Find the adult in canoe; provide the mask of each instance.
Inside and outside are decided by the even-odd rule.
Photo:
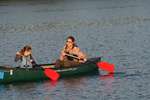
[[[61,51],[59,60],[56,61],[56,67],[64,66],[65,67],[69,67],[77,65],[85,62],[86,60],[87,62],[87,57],[85,53],[84,54],[76,44],[75,39],[73,36],[68,36],[66,40],[66,44],[65,45]]]
[[[19,67],[24,68],[31,68],[35,66],[36,64],[36,63],[32,55],[32,49],[30,45],[25,45],[27,46],[24,46],[21,50],[16,53],[15,62],[19,62]]]

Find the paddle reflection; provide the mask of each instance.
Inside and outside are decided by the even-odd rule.
[[[100,80],[110,79],[114,79],[114,73],[109,73],[105,75],[100,75]]]
[[[66,79],[64,82],[64,87],[67,88],[79,88],[84,86],[85,84],[85,79],[86,81],[85,77],[77,77],[79,78],[74,78]]]
[[[99,79],[100,77],[100,80],[110,79],[119,78],[124,78],[126,74],[125,72],[116,72],[114,73],[110,73],[102,75],[100,75]]]
[[[112,73],[111,73],[104,75],[100,75],[100,80],[103,80],[105,89],[104,91],[108,93],[108,94],[112,94],[113,90],[113,85],[112,85],[114,81],[114,74]]]
[[[41,84],[43,84],[43,88],[49,90],[50,91],[56,88],[56,87],[58,83],[58,81],[46,80],[48,81],[45,81]]]
[[[56,87],[56,86],[58,82],[59,81],[52,81],[54,80],[50,81],[50,86]]]

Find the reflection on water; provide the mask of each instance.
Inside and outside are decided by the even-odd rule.
[[[73,88],[71,89],[75,88],[79,88],[83,87],[86,81],[87,80],[83,77],[78,77],[80,78],[74,78],[68,79],[64,81],[64,88],[71,88],[69,89]]]
[[[14,33],[25,32],[29,33],[38,32],[47,32],[53,30],[58,30],[66,28],[71,26],[71,27],[75,28],[86,27],[90,27],[103,28],[103,29],[108,27],[112,27],[112,25],[116,25],[116,26],[120,25],[137,24],[142,24],[146,21],[149,21],[150,19],[149,17],[143,17],[127,16],[122,16],[117,18],[117,17],[110,19],[99,19],[88,21],[89,20],[85,21],[78,20],[72,21],[66,21],[65,23],[62,21],[57,22],[56,20],[56,22],[52,21],[48,21],[40,23],[26,24],[10,24],[12,23],[6,24],[0,24],[0,32],[3,33],[12,33],[16,32]]]
[[[114,73],[110,73],[105,75],[100,75],[100,80],[110,79],[114,79]]]

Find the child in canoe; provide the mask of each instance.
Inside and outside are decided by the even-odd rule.
[[[76,44],[75,42],[75,38],[72,36],[68,36],[70,37],[67,37],[66,43],[64,47],[61,51],[59,60],[56,61],[56,67],[62,67],[60,66],[68,67],[77,65],[81,63],[84,63],[87,59],[86,55],[84,54]]]
[[[20,63],[19,67],[24,68],[31,68],[35,66],[36,64],[36,63],[32,55],[32,49],[30,45],[25,45],[27,46],[24,46],[21,50],[16,53],[15,62],[19,62]]]

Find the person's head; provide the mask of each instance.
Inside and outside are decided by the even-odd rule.
[[[27,45],[23,47],[24,48],[20,50],[22,51],[20,51],[23,56],[26,56],[31,55],[32,51],[32,49],[30,45]]]
[[[75,38],[72,36],[68,36],[66,40],[66,46],[69,47],[74,47],[75,45]]]

